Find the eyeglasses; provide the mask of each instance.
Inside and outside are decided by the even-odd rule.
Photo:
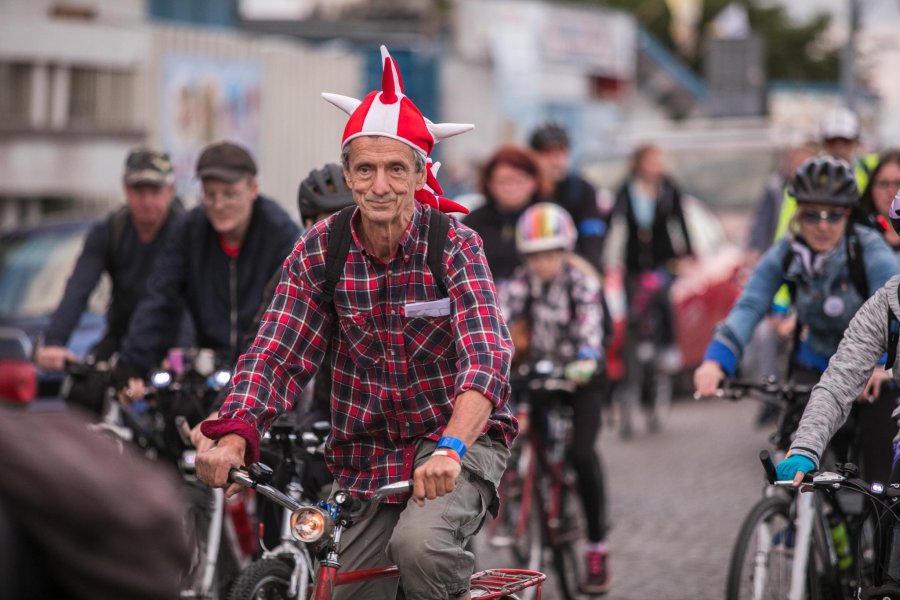
[[[239,204],[242,196],[241,190],[231,189],[225,189],[218,193],[204,191],[201,197],[203,204],[208,207],[218,205],[224,208],[233,208]]]
[[[885,190],[889,189],[894,190],[900,189],[900,180],[880,180],[875,182],[874,181],[874,185],[880,189]]]
[[[804,223],[811,225],[816,225],[822,221],[825,221],[830,224],[837,224],[847,217],[847,211],[821,211],[805,210],[798,213],[800,220]]]

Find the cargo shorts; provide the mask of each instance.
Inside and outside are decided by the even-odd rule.
[[[456,598],[468,592],[475,556],[464,547],[480,529],[488,512],[495,514],[498,506],[497,488],[510,453],[503,444],[483,435],[469,449],[462,462],[463,469],[452,492],[434,500],[427,500],[422,508],[410,500],[405,505],[383,504],[371,519],[355,524],[343,533],[340,572],[397,564],[400,568],[405,595],[408,600],[439,600]],[[392,599],[396,597],[398,578],[335,587],[334,599],[348,600],[352,598]],[[417,443],[415,463],[416,468],[429,458],[435,447],[435,441],[421,440]]]

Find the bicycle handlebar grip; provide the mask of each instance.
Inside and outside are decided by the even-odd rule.
[[[766,473],[766,478],[769,484],[774,484],[777,479],[777,475],[775,466],[769,453],[767,450],[762,450],[759,455],[760,461],[761,461]]]

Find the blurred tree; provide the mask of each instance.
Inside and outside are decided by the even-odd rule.
[[[717,14],[729,4],[736,3],[747,8],[751,29],[765,40],[766,69],[769,79],[817,81],[837,81],[839,77],[840,49],[826,40],[825,32],[830,28],[831,15],[822,13],[803,23],[793,22],[782,5],[763,5],[757,0],[704,0],[699,27],[700,51],[696,57],[682,57],[695,71],[700,72],[702,68],[703,42],[710,33],[708,25]],[[641,26],[675,52],[677,48],[672,38],[671,17],[666,0],[577,0],[583,3],[620,9],[633,15]]]

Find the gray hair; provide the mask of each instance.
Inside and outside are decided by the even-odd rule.
[[[425,158],[421,153],[410,147],[414,157],[415,165],[415,171],[418,173],[424,171],[426,164]],[[341,158],[341,163],[345,171],[349,171],[350,159],[350,144],[348,143],[342,147]],[[379,136],[371,135],[366,137],[381,137]]]

